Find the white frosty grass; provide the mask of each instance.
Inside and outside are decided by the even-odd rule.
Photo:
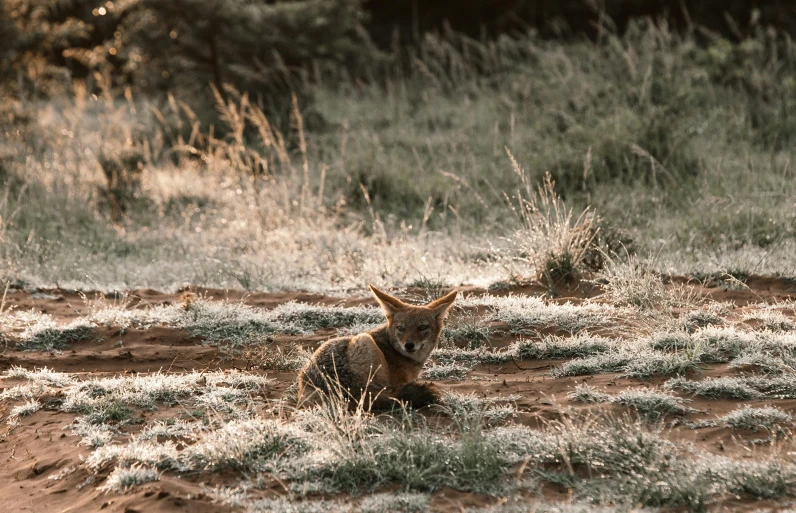
[[[710,399],[727,399],[746,400],[762,398],[764,395],[750,386],[745,378],[724,376],[726,377],[708,378],[698,381],[691,381],[683,377],[674,378],[668,381],[664,384],[664,388],[668,390],[678,390]]]
[[[75,379],[73,375],[56,371],[45,367],[38,369],[31,370],[18,366],[12,366],[9,370],[4,373],[3,378],[11,379],[15,378],[19,379],[23,379],[37,383],[41,383],[58,387],[62,387],[74,383]]]
[[[17,349],[50,351],[63,349],[73,342],[90,338],[93,327],[100,326],[146,329],[155,326],[169,326],[186,330],[193,336],[201,337],[208,343],[215,344],[222,343],[237,345],[268,341],[275,333],[296,335],[309,333],[326,328],[338,328],[341,333],[352,333],[374,328],[384,322],[383,312],[378,308],[361,306],[347,308],[289,302],[267,311],[238,302],[218,301],[199,298],[184,304],[160,305],[148,308],[129,308],[129,303],[106,304],[101,302],[89,309],[88,315],[65,326],[59,325],[52,316],[35,312],[16,312],[0,315],[0,329],[17,333]]]
[[[673,378],[665,383],[664,387],[669,390],[678,390],[711,399],[723,399],[750,400],[763,398],[776,399],[791,399],[796,398],[796,375],[770,376],[755,376],[728,376],[709,378],[697,381],[692,381],[682,377]]]
[[[663,332],[636,339],[620,339],[603,343],[593,343],[587,335],[578,342],[572,344],[552,338],[541,343],[528,343],[526,354],[535,355],[576,354],[580,351],[584,356],[570,360],[552,370],[551,374],[555,377],[611,373],[622,373],[629,377],[645,378],[654,375],[681,375],[699,369],[700,364],[715,363],[730,363],[735,366],[747,365],[756,363],[767,364],[774,373],[791,368],[789,364],[796,356],[796,336],[793,332],[746,331],[733,327],[719,327],[709,326],[690,333],[682,332]]]
[[[422,372],[421,377],[434,380],[463,380],[467,374],[472,371],[474,367],[471,365],[464,365],[451,363],[449,364],[434,364],[425,368]]]
[[[479,397],[473,394],[446,393],[444,397],[444,408],[453,419],[461,421],[470,421],[474,419],[483,419],[490,425],[504,422],[517,414],[517,408],[514,403],[521,396],[511,396],[499,398],[485,398]]]
[[[685,405],[687,401],[671,394],[650,389],[631,389],[623,391],[616,395],[611,395],[598,391],[587,385],[580,385],[566,397],[570,400],[587,404],[606,403],[616,404],[632,408],[638,412],[641,417],[651,421],[656,421],[668,415],[681,416],[696,411]]]
[[[118,492],[154,479],[163,471],[188,472],[231,470],[246,475],[271,474],[283,481],[295,493],[362,493],[395,484],[411,494],[365,497],[358,506],[407,512],[423,506],[423,494],[448,486],[480,493],[506,493],[511,487],[522,486],[539,479],[558,482],[573,488],[576,498],[601,503],[629,505],[689,507],[693,490],[707,502],[728,495],[780,497],[796,483],[796,471],[790,463],[738,461],[699,453],[690,446],[672,444],[658,433],[626,420],[553,421],[540,430],[510,424],[497,427],[515,414],[514,397],[488,399],[449,393],[446,398],[448,413],[455,420],[452,427],[434,427],[408,412],[392,420],[337,408],[319,408],[295,411],[290,417],[263,419],[253,412],[251,418],[213,419],[196,422],[157,420],[144,427],[139,434],[123,441],[112,427],[79,419],[71,426],[94,450],[84,462],[89,470],[113,469],[102,490]],[[127,397],[131,406],[207,394],[202,389],[255,392],[269,383],[261,377],[221,372],[177,375],[174,380],[162,375],[112,378],[71,383],[49,375],[48,381],[66,383],[58,389],[73,406],[92,399],[91,395]],[[280,504],[247,496],[245,488],[217,489],[213,497],[219,502],[253,511],[301,511],[336,507],[334,501],[296,501]],[[681,412],[682,401],[648,391],[629,391],[611,400],[661,415]],[[514,464],[525,464],[526,475],[521,482],[509,476]],[[572,466],[585,466],[594,477],[573,476],[569,473]],[[178,394],[178,387],[189,389]]]
[[[76,435],[81,437],[81,441],[77,445],[88,446],[94,448],[101,447],[112,442],[115,436],[119,434],[117,430],[108,424],[92,422],[88,417],[78,417],[71,425],[67,426]]]
[[[440,364],[447,364],[464,363],[468,365],[474,365],[478,363],[495,364],[508,362],[517,356],[511,351],[490,351],[485,348],[471,349],[462,349],[454,347],[436,348],[431,356],[434,361]]]
[[[741,355],[731,361],[730,368],[747,369],[753,369],[762,373],[775,375],[787,373],[790,374],[796,374],[796,359],[789,356],[782,357],[764,353],[756,353],[750,352]]]
[[[0,401],[16,400],[23,399],[29,399],[41,396],[54,389],[43,383],[25,383],[27,384],[16,385],[12,387],[4,389],[0,394]]]
[[[576,386],[575,390],[567,394],[567,397],[570,401],[587,404],[594,404],[610,402],[612,398],[611,395],[601,392],[586,384],[581,384]]]
[[[25,403],[12,408],[7,419],[8,424],[15,425],[19,422],[19,418],[22,417],[31,415],[39,410],[43,406],[38,401],[30,400]]]
[[[725,426],[737,430],[747,430],[756,432],[760,430],[770,431],[780,429],[791,426],[794,420],[791,414],[779,408],[770,406],[758,407],[743,406],[713,421],[706,421],[696,424],[695,427],[714,426]]]
[[[383,324],[384,316],[379,308],[362,306],[350,307],[328,306],[289,302],[268,311],[248,306],[240,302],[215,301],[200,297],[181,304],[161,305],[145,308],[130,308],[130,304],[124,301],[109,304],[102,301],[92,304],[86,317],[60,327],[52,316],[33,312],[19,312],[0,316],[0,326],[19,332],[17,348],[48,351],[63,349],[73,342],[90,338],[94,326],[147,329],[156,326],[170,326],[186,330],[193,336],[202,337],[207,343],[239,345],[267,341],[275,334],[308,334],[321,329],[336,328],[340,334],[351,334],[369,330]],[[546,303],[541,299],[530,296],[512,296],[502,297],[486,295],[462,298],[458,304],[464,307],[487,307],[487,314],[478,320],[478,328],[466,324],[449,326],[447,333],[469,339],[477,335],[478,340],[469,341],[476,346],[487,341],[490,330],[487,326],[488,322],[498,321],[507,323],[510,332],[517,334],[533,333],[539,328],[556,327],[573,333],[592,328],[616,326],[615,320],[623,310],[606,305],[588,304],[581,305]]]
[[[491,351],[485,348],[463,349],[452,347],[437,348],[431,356],[436,363],[473,366],[479,363],[496,364],[525,359],[570,359],[550,372],[555,377],[610,373],[622,373],[628,377],[645,378],[655,375],[679,375],[698,370],[703,363],[729,363],[735,367],[756,366],[770,373],[791,373],[796,363],[796,332],[757,331],[745,330],[731,326],[718,327],[710,325],[690,333],[683,331],[665,331],[638,338],[609,338],[592,335],[584,331],[569,337],[545,336],[540,340],[520,340],[503,350]]]
[[[743,321],[756,321],[760,323],[763,328],[771,331],[780,332],[796,331],[796,319],[786,316],[781,310],[786,307],[793,308],[791,304],[782,305],[758,304],[754,310],[745,314],[742,318]]]
[[[189,422],[178,420],[157,420],[153,423],[146,426],[136,438],[141,441],[158,440],[160,438],[180,438],[190,436],[204,427],[200,422]]]
[[[82,437],[81,444],[93,447],[101,447],[111,443],[118,433],[108,422],[122,423],[131,416],[133,407],[148,410],[156,410],[159,404],[174,405],[179,402],[184,406],[201,409],[224,418],[248,418],[253,408],[252,397],[263,393],[274,381],[264,376],[234,371],[228,372],[194,372],[179,374],[165,374],[160,372],[149,375],[133,375],[93,379],[80,381],[68,374],[60,374],[48,369],[29,371],[14,367],[2,377],[29,379],[29,383],[14,386],[0,393],[0,399],[5,400],[27,399],[29,404],[38,403],[35,399],[49,393],[58,392],[61,411],[81,414],[70,427],[75,434]],[[143,440],[165,436],[175,437],[192,434],[196,430],[195,426],[177,422],[173,427],[160,422],[144,430],[138,439]]]
[[[514,349],[517,359],[563,359],[595,355],[609,352],[621,347],[618,341],[606,338],[593,336],[586,333],[580,333],[571,337],[546,336],[540,341],[528,341],[520,340]]]
[[[482,320],[486,322],[499,321],[507,324],[511,333],[518,334],[536,333],[539,328],[554,327],[573,333],[592,328],[614,327],[620,313],[630,313],[625,310],[608,305],[587,303],[582,305],[547,303],[538,297],[530,296],[496,296],[495,295],[470,296],[457,301],[458,307],[486,307],[487,311]]]
[[[180,435],[194,442],[179,452],[171,439],[160,444],[148,435],[134,438],[129,445],[106,445],[95,450],[86,461],[89,468],[98,469],[110,461],[122,466],[129,466],[137,462],[153,467],[183,471],[231,469],[240,470],[258,470],[266,460],[288,453],[295,454],[307,451],[307,434],[293,426],[275,420],[250,419],[225,422],[215,429],[209,426],[204,429],[187,432]]]
[[[427,494],[398,492],[394,494],[388,493],[383,493],[371,495],[363,498],[359,505],[361,513],[379,513],[387,511],[405,513],[422,513],[429,510],[431,497]]]
[[[99,489],[106,492],[123,492],[135,486],[159,480],[160,476],[157,470],[138,465],[125,468],[121,467],[115,468],[108,477],[105,483]]]
[[[64,389],[61,409],[65,411],[87,413],[109,404],[118,404],[128,406],[134,406],[146,409],[153,409],[157,403],[174,404],[182,397],[193,395],[202,396],[226,391],[232,396],[239,398],[243,391],[259,392],[274,381],[262,376],[233,372],[214,372],[202,373],[194,371],[186,374],[165,374],[160,372],[150,375],[142,375],[95,379],[80,382]]]
[[[71,343],[89,339],[92,332],[92,324],[84,319],[78,319],[66,325],[59,325],[52,315],[32,311],[16,311],[0,313],[0,330],[6,333],[14,333],[17,340],[16,348],[23,350],[58,351],[65,348]]]

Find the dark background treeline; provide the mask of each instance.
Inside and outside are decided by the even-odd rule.
[[[438,29],[447,23],[455,30],[475,37],[485,33],[491,36],[534,28],[544,37],[568,37],[584,34],[595,38],[601,21],[609,18],[619,32],[623,32],[631,19],[641,17],[663,18],[676,27],[684,30],[694,23],[734,38],[743,37],[748,31],[752,13],[756,10],[761,23],[794,34],[796,30],[796,2],[789,0],[438,0],[431,1],[413,0],[368,0],[363,7],[370,16],[368,26],[371,36],[382,46],[389,44],[392,30],[398,28],[404,42],[410,41],[419,33]]]
[[[91,91],[107,90],[118,87],[149,96],[177,90],[182,96],[213,101],[208,84],[213,84],[224,95],[224,85],[254,94],[268,111],[278,114],[286,108],[285,96],[297,92],[301,97],[304,85],[314,80],[330,84],[377,80],[393,72],[407,73],[406,64],[424,43],[427,34],[436,34],[462,45],[533,33],[543,38],[598,38],[606,31],[622,34],[633,19],[648,18],[682,32],[693,31],[739,41],[756,31],[772,29],[793,35],[796,31],[796,2],[789,0],[290,0],[168,0],[0,0],[0,84],[6,97],[26,98],[51,97],[69,91],[73,78],[86,79]]]

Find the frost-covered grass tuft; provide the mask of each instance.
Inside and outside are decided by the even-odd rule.
[[[780,408],[768,406],[759,408],[745,406],[731,412],[715,421],[715,424],[722,425],[738,430],[748,430],[757,432],[761,429],[769,431],[791,425],[793,421],[793,416]]]
[[[385,323],[385,319],[381,308],[360,306],[347,308],[330,306],[314,305],[293,302],[289,302],[280,305],[268,314],[277,330],[282,333],[295,334],[305,334],[328,328],[339,328],[343,329],[354,326],[358,329],[362,326],[369,326],[374,327]]]
[[[746,369],[753,369],[759,372],[772,375],[777,375],[785,373],[791,373],[796,374],[796,360],[789,357],[787,359],[769,354],[758,352],[751,352],[740,355],[729,363],[731,368]]]
[[[612,398],[612,403],[630,407],[636,410],[643,418],[653,421],[660,419],[668,415],[683,416],[696,410],[685,405],[684,400],[670,394],[647,389],[630,389],[622,392],[618,395]]]
[[[198,300],[191,303],[187,309],[174,305],[171,311],[166,311],[167,316],[161,320],[161,324],[169,324],[189,331],[192,336],[201,337],[209,344],[225,344],[236,346],[270,341],[277,328],[272,315],[261,310],[250,307],[242,303],[220,302],[204,300]]]
[[[774,399],[796,399],[796,375],[790,374],[779,376],[756,376],[748,378],[749,385],[763,393],[769,398]]]
[[[30,400],[25,403],[12,408],[8,416],[7,422],[12,425],[18,423],[20,417],[29,416],[41,409],[42,405],[38,401]]]
[[[616,343],[612,340],[600,337],[595,337],[582,333],[572,337],[545,336],[541,341],[518,341],[516,348],[516,356],[520,359],[564,359],[597,355],[605,353],[616,349]]]
[[[618,260],[611,259],[602,273],[602,277],[606,282],[604,286],[605,294],[616,304],[629,306],[643,310],[652,310],[664,307],[694,307],[702,305],[705,301],[693,288],[686,285],[674,284],[665,284],[660,274],[653,269],[653,264],[633,255],[626,259]]]
[[[294,454],[308,450],[302,434],[291,426],[275,421],[252,419],[248,420],[226,422],[218,429],[199,433],[196,437],[196,442],[181,452],[179,458],[179,466],[183,468],[216,470],[223,469],[246,470],[257,470],[262,461],[290,452]]]
[[[625,366],[623,374],[628,377],[643,378],[648,378],[654,375],[680,375],[700,371],[700,367],[697,360],[691,355],[687,353],[665,353],[650,351],[638,351]]]
[[[60,387],[66,386],[75,382],[74,376],[70,374],[55,371],[46,367],[39,369],[31,370],[18,366],[13,366],[4,374],[3,378],[12,378],[25,379],[35,383],[55,386]]]
[[[698,381],[691,381],[683,377],[674,378],[666,382],[664,386],[667,390],[678,390],[706,398],[712,400],[725,399],[746,400],[763,398],[763,394],[751,387],[744,378],[724,376],[726,377],[708,378]]]
[[[345,307],[313,305],[293,302],[285,303],[270,311],[251,307],[239,302],[219,301],[198,298],[186,304],[163,305],[147,308],[130,308],[127,303],[112,305],[99,304],[91,308],[87,316],[66,326],[59,326],[53,317],[35,312],[16,312],[10,316],[4,316],[1,326],[21,331],[17,344],[18,349],[49,351],[64,349],[74,342],[89,339],[92,335],[94,326],[98,325],[145,329],[160,325],[185,329],[193,336],[203,338],[208,344],[222,344],[238,346],[269,342],[276,333],[293,335],[310,333],[321,329],[337,328],[343,333],[365,331],[384,323],[384,316],[380,309],[373,307]]]
[[[362,499],[359,505],[359,509],[361,513],[379,513],[383,512],[410,513],[423,513],[429,510],[431,497],[426,494],[400,492],[396,493],[381,493],[368,496]]]
[[[612,398],[611,395],[597,391],[592,387],[585,384],[577,385],[574,391],[567,394],[567,398],[571,401],[588,404],[595,404],[599,403],[610,402]]]
[[[474,394],[467,395],[455,393],[446,393],[444,400],[445,410],[453,419],[468,420],[475,418],[482,418],[490,425],[503,422],[517,413],[517,407],[511,402],[517,400],[520,396],[512,396],[501,398],[489,399],[478,397]]]
[[[451,363],[449,364],[434,364],[424,369],[421,376],[427,379],[438,380],[463,380],[467,374],[472,371],[474,367],[460,364]]]
[[[225,414],[233,418],[239,418],[251,403],[250,395],[262,392],[273,381],[262,376],[235,372],[219,372],[172,374],[164,374],[159,372],[148,376],[141,375],[87,380],[66,388],[63,393],[62,411],[82,413],[88,422],[95,424],[109,422],[123,422],[133,414],[132,407],[154,410],[158,404],[175,405],[179,401],[192,397],[193,407],[205,409],[216,414]]]
[[[41,396],[54,389],[44,384],[40,383],[27,383],[20,385],[16,385],[12,387],[4,389],[0,394],[0,401],[16,400],[23,399],[30,399]]]
[[[93,418],[85,417],[78,417],[69,427],[75,435],[81,436],[82,438],[78,445],[83,445],[95,448],[104,446],[112,442],[114,438],[118,433],[116,429],[104,423],[96,423]]]
[[[619,350],[621,351],[613,351],[571,360],[557,367],[554,367],[550,372],[551,376],[556,377],[574,376],[600,374],[621,372],[626,366],[636,355],[627,351]]]
[[[146,425],[135,439],[143,441],[153,440],[157,440],[161,438],[178,438],[189,437],[203,428],[202,423],[192,422],[187,422],[179,420],[170,419],[168,420],[157,420],[152,424]]]
[[[683,332],[662,332],[643,339],[607,341],[592,349],[595,354],[578,357],[553,369],[552,376],[569,376],[621,372],[627,377],[646,378],[655,375],[682,375],[700,371],[702,364],[735,362],[740,365],[763,361],[772,365],[776,362],[782,362],[779,371],[787,370],[791,355],[796,353],[796,338],[791,334],[778,334],[771,332],[757,332],[741,331],[732,327],[707,327],[690,334]],[[557,342],[575,354],[578,350],[578,343]],[[598,352],[607,347],[606,352]]]
[[[587,404],[606,403],[616,404],[632,408],[638,412],[640,416],[649,421],[656,421],[668,415],[681,416],[696,411],[684,404],[684,400],[670,394],[648,389],[634,389],[626,390],[614,396],[598,391],[587,385],[580,385],[566,397],[570,400]]]
[[[104,484],[99,489],[106,492],[123,492],[133,487],[160,479],[160,475],[155,469],[149,468],[139,465],[135,465],[126,468],[120,467],[115,468],[111,473]]]
[[[439,364],[447,364],[462,363],[466,365],[474,366],[480,363],[489,364],[497,364],[509,362],[516,357],[512,348],[507,351],[490,351],[484,348],[474,349],[447,348],[437,348],[432,354],[432,359]]]
[[[769,304],[764,307],[746,314],[742,319],[744,321],[758,321],[764,329],[776,332],[789,332],[796,331],[796,320],[785,315],[780,311],[771,307]]]
[[[79,319],[65,326],[59,326],[52,316],[30,311],[32,312],[16,312],[12,315],[3,317],[2,326],[13,329],[22,330],[17,337],[16,349],[26,351],[40,351],[45,352],[60,351],[73,343],[90,339],[93,334],[93,326],[85,320]]]
[[[540,298],[532,296],[499,296],[486,295],[482,296],[464,298],[457,304],[461,307],[487,307],[488,310],[482,320],[486,322],[498,321],[507,323],[510,333],[517,334],[534,334],[541,328],[555,327],[573,333],[593,328],[614,326],[618,310],[608,305],[588,304],[581,305],[546,303]]]
[[[488,344],[493,330],[482,318],[475,315],[469,312],[469,314],[460,316],[453,321],[449,321],[443,328],[442,337],[443,342],[465,347],[467,349],[476,349]]]

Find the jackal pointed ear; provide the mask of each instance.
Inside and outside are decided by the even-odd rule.
[[[369,285],[370,290],[375,296],[380,305],[384,311],[388,319],[389,319],[397,312],[404,310],[409,305],[407,305],[399,299],[392,296],[378,289],[372,285]]]
[[[435,312],[436,317],[440,319],[444,319],[447,315],[450,308],[454,302],[457,296],[457,291],[455,290],[450,293],[426,305],[427,307]]]

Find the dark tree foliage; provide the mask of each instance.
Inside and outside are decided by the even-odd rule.
[[[457,31],[476,37],[484,35],[490,38],[502,33],[523,32],[533,27],[545,37],[598,36],[599,27],[606,24],[621,33],[627,28],[631,19],[642,17],[664,18],[673,26],[683,30],[692,25],[699,25],[737,39],[745,35],[755,15],[759,24],[796,34],[796,2],[789,0],[433,0],[365,0],[364,6],[369,15],[368,29],[379,46],[388,46],[397,34],[402,42],[416,41],[418,36],[426,32],[438,30],[446,25]]]
[[[321,70],[329,62],[355,70],[377,55],[362,26],[366,16],[358,0],[109,0],[4,0],[0,5],[0,54],[7,69],[16,71],[16,77],[4,76],[27,86],[28,92],[49,94],[53,79],[79,77],[110,81],[107,85],[130,86],[146,91],[181,89],[207,89],[210,82],[223,92],[223,84],[268,97],[284,97],[285,92],[300,90],[302,74],[310,64]]]

